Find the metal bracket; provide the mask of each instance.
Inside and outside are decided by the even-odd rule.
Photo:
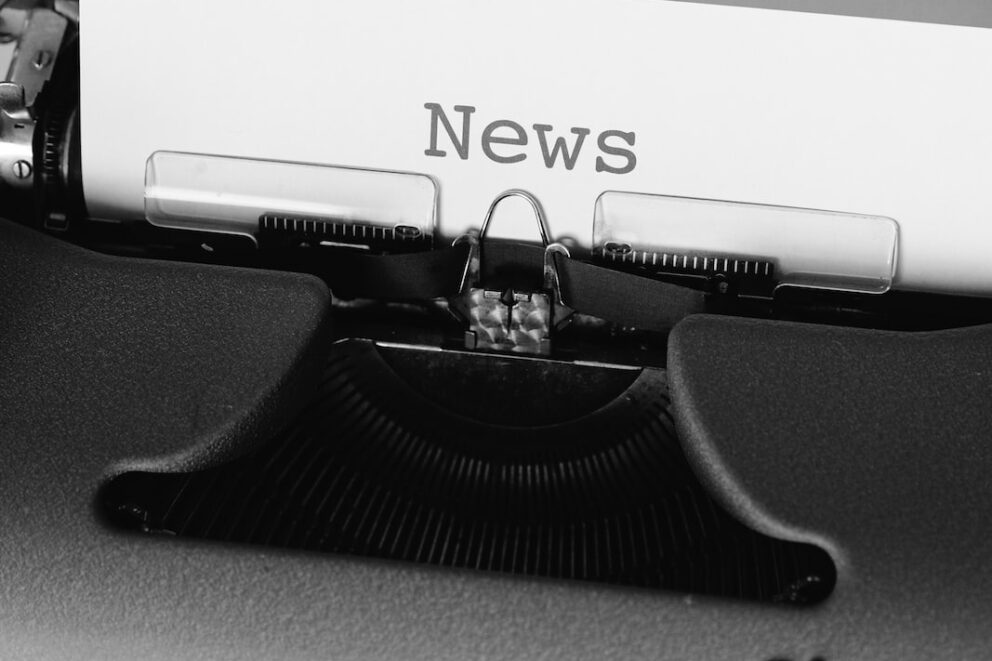
[[[15,190],[30,191],[33,185],[34,164],[33,141],[36,125],[34,106],[37,96],[51,76],[57,56],[70,21],[52,9],[40,7],[28,10],[12,5],[0,9],[0,26],[17,26],[11,31],[3,33],[8,40],[17,38],[17,45],[5,82],[0,83],[0,182]],[[16,18],[12,15],[18,12],[20,16]]]
[[[491,204],[478,235],[465,235],[455,240],[454,245],[469,241],[471,248],[464,271],[460,290],[462,294],[461,308],[470,325],[465,334],[466,348],[544,355],[551,353],[551,336],[557,324],[554,320],[569,316],[571,312],[562,306],[556,266],[553,257],[553,253],[569,252],[560,244],[552,244],[542,208],[537,198],[527,191],[512,189],[499,194]],[[482,247],[498,205],[510,197],[518,197],[527,201],[533,210],[545,251],[543,264],[544,282],[541,291],[524,291],[513,288],[504,290],[489,288],[480,279],[482,256]]]

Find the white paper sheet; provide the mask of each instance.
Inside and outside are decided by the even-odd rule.
[[[607,189],[814,208],[893,217],[901,226],[897,288],[992,293],[992,201],[992,30],[649,0],[506,0],[496,4],[457,0],[292,0],[276,4],[251,0],[86,0],[81,15],[83,175],[89,210],[98,217],[142,216],[145,161],[155,150],[171,150],[417,172],[431,175],[439,182],[441,232],[449,238],[480,224],[491,200],[502,190],[523,187],[541,200],[554,238],[570,236],[589,246],[596,197]],[[590,130],[572,169],[545,166],[536,125],[546,125],[549,145],[560,135],[574,143],[573,127]],[[453,106],[473,106],[465,160],[439,123],[437,148],[448,156],[430,156],[431,102],[441,105],[459,137],[463,116]],[[527,145],[488,143],[496,156],[526,155],[516,163],[496,163],[483,152],[483,130],[496,120],[512,120],[526,132]],[[637,165],[626,175],[596,170],[597,157],[616,169],[629,164],[626,158],[597,149],[603,131],[634,132],[633,148],[608,135],[605,144],[634,151]],[[491,135],[512,138],[514,129],[502,126]]]

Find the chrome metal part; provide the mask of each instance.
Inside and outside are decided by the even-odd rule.
[[[465,334],[466,348],[528,354],[549,355],[551,351],[551,336],[556,325],[556,319],[567,317],[570,312],[562,306],[553,253],[569,253],[562,244],[551,244],[546,221],[539,200],[528,192],[515,189],[506,191],[495,198],[490,206],[478,236],[467,235],[456,240],[455,244],[470,241],[472,248],[467,260],[462,283],[463,298],[461,306],[470,326]],[[504,290],[487,287],[485,282],[480,282],[482,248],[497,208],[502,201],[515,197],[522,198],[531,205],[545,251],[543,266],[544,281],[542,291],[524,291],[512,287]]]
[[[485,238],[491,225],[492,220],[496,210],[501,203],[510,198],[520,198],[526,201],[532,208],[538,227],[543,245],[547,246],[551,243],[547,224],[544,214],[543,209],[535,196],[527,191],[520,189],[510,189],[500,194],[494,199],[489,208],[479,234],[480,241]]]
[[[37,117],[34,106],[39,93],[51,76],[57,56],[70,21],[52,9],[42,8],[30,9],[22,19],[23,10],[15,6],[5,7],[0,12],[0,19],[5,35],[16,36],[18,43],[5,82],[0,83],[0,182],[13,189],[25,191],[31,190],[34,158],[33,145]]]

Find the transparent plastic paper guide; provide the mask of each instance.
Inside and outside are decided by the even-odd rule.
[[[896,269],[899,232],[898,223],[890,218],[805,209],[623,192],[606,192],[596,202],[593,238],[594,253],[622,246],[625,252],[692,255],[702,258],[739,258],[774,262],[779,284],[883,294],[891,287]]]
[[[258,229],[260,216],[268,215],[346,223],[361,223],[390,228],[402,226],[415,227],[425,236],[433,234],[436,218],[436,185],[427,175],[221,156],[159,151],[149,157],[146,167],[145,214],[150,223],[164,227],[233,233],[252,234]]]

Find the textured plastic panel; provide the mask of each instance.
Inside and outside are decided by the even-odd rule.
[[[669,339],[669,373],[678,428],[691,464],[721,502],[746,523],[775,537],[815,543],[829,549],[838,564],[838,586],[814,624],[836,634],[825,658],[987,658],[991,653],[992,538],[987,531],[992,517],[992,409],[988,406],[992,392],[992,327],[909,334],[700,315],[678,325]]]
[[[777,535],[822,543],[838,562],[838,589],[823,605],[802,611],[681,595],[510,578],[263,548],[147,538],[112,531],[99,522],[93,499],[100,484],[127,470],[168,471],[197,468],[207,456],[223,456],[237,437],[249,442],[278,425],[312,381],[304,368],[327,349],[314,342],[326,312],[324,294],[313,280],[296,276],[99,257],[0,221],[0,445],[4,453],[0,498],[0,648],[6,658],[201,659],[325,658],[434,659],[557,657],[575,659],[629,658],[790,659],[985,657],[989,651],[989,538],[990,415],[992,328],[913,335],[701,318],[676,330],[671,360],[686,448],[704,478],[741,518]],[[243,342],[231,345],[231,328],[243,330]]]

